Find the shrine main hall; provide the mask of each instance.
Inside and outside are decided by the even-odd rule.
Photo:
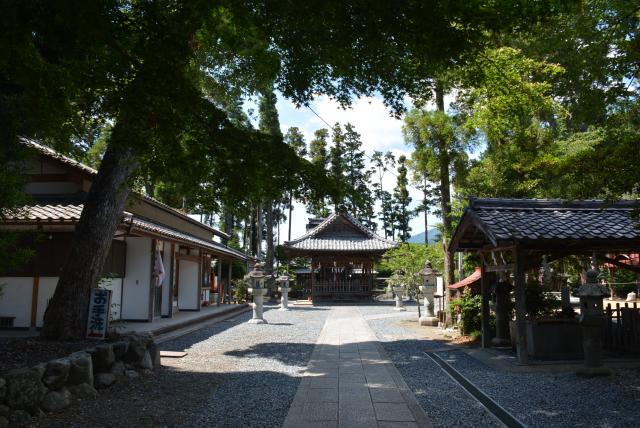
[[[310,289],[312,300],[363,300],[371,298],[375,280],[374,264],[390,249],[397,247],[397,243],[378,236],[347,212],[337,212],[324,219],[310,219],[306,234],[294,240],[285,242],[284,246],[288,259],[301,258],[309,259],[310,267],[309,273],[296,273],[296,279],[303,288]]]

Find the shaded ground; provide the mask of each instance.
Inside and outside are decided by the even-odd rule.
[[[42,340],[37,337],[15,337],[11,338],[0,338],[0,374],[12,369],[24,367],[28,367],[57,358],[65,357],[74,352],[89,348],[95,345],[95,341],[64,342],[48,341]]]
[[[62,413],[40,420],[40,427],[276,427],[282,424],[299,384],[301,376],[324,322],[328,309],[312,307],[285,312],[270,309],[265,311],[265,317],[270,323],[266,325],[248,325],[251,313],[245,313],[161,344],[161,350],[187,351],[187,357],[177,359],[163,358],[163,368],[156,374],[126,383],[119,384],[100,392],[100,398],[76,403]]]

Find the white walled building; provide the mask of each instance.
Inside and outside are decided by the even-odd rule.
[[[224,293],[231,274],[231,262],[249,260],[245,254],[214,241],[214,237],[229,238],[226,234],[197,221],[181,212],[145,195],[132,192],[113,241],[103,272],[102,286],[112,290],[112,318],[133,321],[151,321],[160,317],[171,317],[178,311],[196,311],[216,293]],[[83,208],[82,204],[96,171],[47,147],[31,142],[25,142],[33,149],[35,156],[27,162],[27,190],[34,203],[15,212],[4,213],[0,231],[21,232],[20,245],[34,249],[34,256],[22,265],[8,272],[0,272],[0,327],[32,328],[41,327],[45,310],[53,294],[71,241],[72,235]],[[212,260],[217,260],[218,272],[212,272]],[[228,268],[224,273],[221,268],[223,262]]]

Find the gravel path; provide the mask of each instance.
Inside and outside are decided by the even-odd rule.
[[[528,426],[539,427],[637,427],[640,419],[640,370],[616,369],[613,376],[587,379],[578,377],[572,372],[559,373],[539,372],[514,372],[500,371],[486,365],[458,349],[443,351],[443,341],[419,328],[415,321],[417,315],[415,306],[409,307],[407,312],[393,314],[393,308],[381,305],[360,307],[361,311],[419,401],[436,426],[498,426],[497,422],[456,383],[449,378],[423,351],[431,350],[436,352],[484,392]]]
[[[611,377],[581,378],[572,373],[548,373],[540,372],[518,373],[498,371],[485,365],[461,351],[437,353],[472,382],[528,426],[535,427],[561,426],[566,427],[637,427],[640,420],[640,370],[615,370]]]
[[[330,309],[326,308],[296,308],[286,313],[267,307],[264,315],[269,325],[250,325],[245,322],[252,316],[248,312],[161,344],[161,350],[187,351],[187,357],[173,359],[163,358],[163,368],[157,373],[101,391],[99,399],[77,402],[60,414],[41,419],[40,426],[54,427],[278,427],[282,425],[299,384],[302,373]]]
[[[435,427],[496,427],[501,426],[478,402],[468,396],[465,391],[446,374],[424,353],[426,350],[442,348],[444,341],[425,339],[421,334],[420,330],[409,328],[410,323],[417,325],[417,310],[415,306],[409,306],[407,312],[396,312],[396,317],[380,317],[381,313],[394,311],[391,306],[375,305],[377,306],[361,306],[359,309],[374,331],[393,362],[414,394],[419,403],[431,419]]]

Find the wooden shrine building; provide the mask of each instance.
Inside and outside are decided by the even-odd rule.
[[[598,261],[621,265],[622,263],[608,256],[613,253],[637,252],[640,247],[640,230],[636,213],[640,205],[635,201],[622,201],[610,203],[601,201],[573,201],[538,199],[504,199],[498,198],[486,199],[472,198],[452,236],[449,248],[451,252],[475,252],[482,258],[480,277],[482,301],[482,345],[487,348],[491,343],[489,320],[490,316],[489,289],[496,281],[496,274],[503,272],[502,276],[514,286],[516,328],[518,361],[523,365],[528,362],[525,292],[526,273],[540,267],[544,258],[548,262],[572,255],[595,256]]]
[[[351,215],[345,212],[332,214],[324,220],[312,219],[307,227],[307,233],[299,238],[285,243],[284,247],[289,258],[301,257],[309,259],[311,267],[308,280],[313,301],[325,299],[335,300],[368,299],[372,294],[375,276],[373,266],[387,250],[397,247],[397,243],[380,237],[364,226]],[[304,278],[297,278],[298,282],[305,282]]]

